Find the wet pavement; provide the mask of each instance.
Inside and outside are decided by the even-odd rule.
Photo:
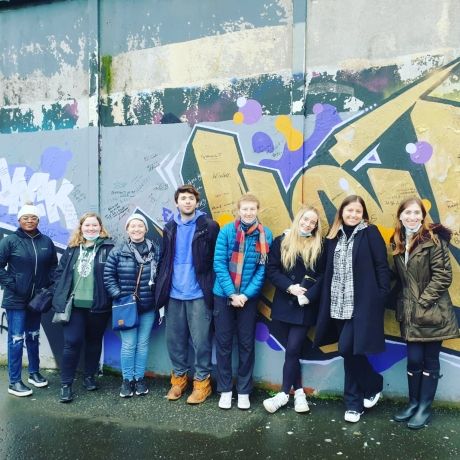
[[[400,408],[401,404],[385,399],[364,415],[358,424],[343,422],[343,408],[340,400],[309,398],[311,410],[310,414],[298,414],[294,412],[292,396],[286,408],[281,409],[275,414],[267,414],[261,403],[268,395],[266,391],[257,389],[251,398],[252,406],[247,412],[234,408],[224,411],[217,407],[218,396],[214,395],[202,405],[188,406],[184,399],[171,403],[164,398],[169,386],[166,379],[149,379],[150,392],[147,396],[123,399],[118,396],[120,377],[106,376],[97,379],[101,389],[90,393],[82,388],[81,380],[75,382],[76,399],[71,404],[58,403],[59,377],[55,371],[43,372],[50,382],[49,388],[35,390],[32,397],[18,398],[7,394],[7,370],[0,368],[0,459],[161,459],[204,458],[209,459],[252,458],[284,459],[288,456],[312,459],[442,459],[460,459],[460,410],[436,406],[435,416],[430,426],[418,431],[412,431],[391,420],[391,414]]]

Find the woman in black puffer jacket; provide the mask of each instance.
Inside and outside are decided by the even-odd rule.
[[[123,380],[120,392],[121,397],[132,397],[134,392],[138,395],[146,395],[148,391],[144,378],[150,336],[155,318],[153,289],[155,280],[159,253],[150,240],[145,238],[148,229],[146,219],[140,214],[133,214],[127,219],[126,226],[128,240],[111,252],[107,261],[104,274],[104,282],[107,290],[112,298],[116,298],[129,295],[137,292],[138,302],[139,323],[137,327],[120,331],[122,344],[121,349],[121,364]],[[138,287],[136,291],[136,284],[140,269],[141,271]]]

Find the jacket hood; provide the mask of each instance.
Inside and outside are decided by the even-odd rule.
[[[452,231],[448,228],[444,226],[441,224],[431,224],[430,227],[431,231],[439,238],[443,240],[447,243],[449,243],[451,239],[452,235]]]

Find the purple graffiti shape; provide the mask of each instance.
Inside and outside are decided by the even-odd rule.
[[[433,153],[433,147],[428,142],[424,141],[420,141],[415,144],[416,148],[416,152],[410,155],[412,161],[417,164],[422,164],[427,163],[430,159]]]
[[[164,207],[162,209],[162,213],[163,221],[165,222],[169,222],[174,216],[173,211],[168,208]]]
[[[377,372],[383,372],[390,368],[397,363],[406,357],[407,354],[406,349],[406,345],[402,343],[392,342],[386,341],[386,345],[385,352],[375,355],[370,355],[369,359],[372,364],[374,368]]]
[[[63,177],[67,168],[67,163],[71,160],[72,156],[72,152],[69,150],[64,150],[57,147],[49,147],[43,151],[41,158],[40,171],[50,174],[50,179],[55,180],[59,179]]]
[[[267,325],[261,322],[257,322],[256,325],[256,329],[255,336],[256,340],[263,342],[268,341],[266,340],[270,337],[270,333],[268,328]]]
[[[340,118],[335,107],[328,104],[315,104],[314,109],[316,116],[314,130],[308,139],[304,141],[303,145],[297,151],[290,151],[286,144],[284,148],[283,153],[278,160],[264,159],[259,162],[259,165],[275,169],[279,171],[284,184],[287,187],[294,176],[297,172],[311,156],[315,150],[330,132],[332,128],[341,122]]]
[[[274,145],[272,140],[269,135],[263,132],[257,131],[259,132],[254,133],[252,137],[252,145],[254,153],[260,153],[264,152],[273,153],[274,149]]]
[[[280,351],[284,350],[282,348],[275,339],[271,336],[267,339],[267,341],[266,342],[269,347],[276,351]]]
[[[245,105],[241,107],[239,111],[244,114],[244,124],[253,124],[257,122],[262,116],[262,108],[259,102],[253,99],[248,99]]]

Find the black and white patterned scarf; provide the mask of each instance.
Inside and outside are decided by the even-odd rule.
[[[333,267],[333,274],[331,286],[331,306],[330,308],[331,318],[338,319],[348,319],[352,318],[354,309],[354,286],[352,260],[352,254],[355,235],[369,225],[365,222],[361,222],[356,227],[351,235],[348,239],[341,225],[341,232],[334,252]]]

